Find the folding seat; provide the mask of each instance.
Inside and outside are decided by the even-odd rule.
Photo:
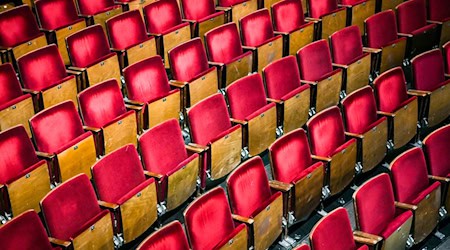
[[[247,147],[251,157],[257,155],[264,151],[275,141],[277,134],[281,134],[277,127],[277,115],[275,103],[268,103],[264,89],[262,78],[259,74],[252,74],[254,75],[247,76],[236,81],[225,89],[226,90],[230,107],[230,113],[233,121],[243,126],[243,139],[244,147]]]
[[[175,47],[169,51],[169,59],[173,80],[171,84],[176,85],[183,90],[184,107],[190,107],[203,99],[218,92],[219,84],[218,80],[217,68],[208,64],[208,60],[205,48],[200,38],[196,38]]]
[[[271,245],[280,235],[282,231],[283,205],[283,196],[280,191],[272,190],[261,158],[258,156],[247,161],[233,171],[227,179],[227,187],[232,213],[235,215],[235,219],[247,225],[250,232],[250,241],[255,250],[264,249],[268,249]]]
[[[143,241],[137,248],[139,250],[157,250],[161,249],[172,250],[190,250],[187,238],[182,225],[179,221],[176,220],[170,223],[169,223],[152,234]]]
[[[315,28],[314,22],[310,22],[306,21],[303,12],[304,10],[300,1],[296,0],[285,0],[277,3],[272,6],[271,11],[273,22],[274,33],[283,35],[283,52],[284,56],[291,55],[296,55],[297,51],[306,45],[314,41]]]
[[[398,37],[396,19],[394,11],[389,10],[388,10],[374,14],[365,20],[365,34],[366,44],[369,48],[366,50],[372,54],[376,61],[373,65],[372,71],[378,74],[397,66],[401,66],[405,56],[407,39],[404,37]]]
[[[72,101],[66,101],[44,110],[34,116],[30,120],[30,125],[33,133],[33,137],[37,149],[53,168],[54,172],[54,178],[58,183],[63,182],[80,173],[83,173],[91,177],[90,168],[96,161],[96,154],[94,138],[91,132],[84,131],[81,119],[78,114],[76,107]]]
[[[388,118],[389,141],[390,139],[393,144],[393,148],[397,149],[405,145],[414,138],[417,133],[417,127],[419,111],[417,97],[413,96],[410,96],[406,89],[406,83],[403,71],[399,66],[395,68],[387,71],[375,79],[374,83],[375,97],[376,95],[378,113]]]
[[[92,175],[98,196],[100,205],[109,209],[113,215],[115,222],[115,228],[123,235],[124,243],[129,243],[145,232],[157,219],[157,195],[155,179],[151,178],[146,178],[138,153],[134,145],[128,144],[112,152],[101,159],[92,167]]]
[[[193,106],[187,111],[188,123],[190,129],[192,145],[206,151],[203,155],[203,168],[201,171],[201,187],[203,190],[206,186],[206,176],[210,180],[214,181],[223,177],[230,173],[241,161],[242,139],[242,127],[238,124],[232,124],[228,111],[228,108],[223,95],[218,93],[203,100]]]
[[[138,10],[132,10],[118,15],[111,18],[106,21],[106,26],[111,46],[111,50],[116,52],[119,57],[119,61],[122,69],[127,66],[157,54],[155,37],[148,37],[146,31],[144,21]]]
[[[158,53],[163,58],[166,68],[169,68],[168,51],[178,45],[191,39],[191,30],[189,22],[186,22],[182,20],[180,9],[176,0],[159,0],[149,5],[144,8],[144,18],[146,22],[146,26],[148,33],[156,38],[156,41]]]
[[[71,60],[71,66],[69,69],[79,72],[81,72],[83,81],[84,89],[88,86],[92,86],[108,79],[115,78],[120,84],[121,80],[120,69],[118,57],[116,53],[110,51],[110,49],[107,38],[101,26],[99,25],[94,25],[77,32],[67,37],[66,39],[68,50]]]
[[[206,32],[227,22],[225,14],[224,9],[219,7],[215,8],[216,0],[179,0],[184,19],[190,23],[191,29],[191,33],[192,37],[199,37],[204,41],[204,36]]]
[[[371,72],[371,55],[364,50],[362,43],[361,34],[357,26],[350,26],[336,32],[330,36],[330,45],[334,64],[332,65],[342,69],[343,73],[343,81],[346,94],[349,94],[356,90],[365,86],[369,83],[369,79]]]
[[[137,143],[137,125],[136,110],[134,106],[124,104],[121,92],[116,81],[112,79],[98,84],[87,89],[78,94],[79,107],[82,119],[86,129],[93,132],[95,141],[97,154],[102,155],[107,154],[122,146],[130,143],[136,145]],[[132,110],[127,110],[127,108]]]
[[[1,212],[11,214],[15,216],[29,209],[40,211],[39,202],[50,190],[50,183],[51,183],[48,165],[44,160],[39,160],[34,150],[33,145],[26,132],[23,126],[16,126],[0,133],[0,150],[2,150],[2,154],[0,154],[0,190],[1,196],[0,203],[3,207],[0,205]]]
[[[328,183],[332,196],[344,190],[352,181],[356,171],[361,167],[356,165],[357,153],[357,144],[355,138],[346,138],[344,130],[344,126],[340,110],[337,106],[334,106],[322,111],[308,121],[307,126],[309,134],[309,138],[311,143],[311,150],[312,154],[316,155],[316,159],[325,162],[328,168],[326,172],[329,174]]]
[[[43,225],[42,224],[38,215],[34,210],[28,210],[7,223],[4,226],[0,227],[0,240],[2,243],[2,249],[7,250],[12,250],[20,248],[23,249],[36,249],[45,250],[60,249],[58,248],[53,248],[50,242],[53,239],[47,237],[47,234]]]
[[[158,200],[161,210],[161,214],[174,209],[181,205],[193,195],[198,189],[199,172],[202,167],[201,162],[202,158],[197,154],[198,150],[189,145],[185,145],[182,134],[181,129],[177,120],[171,119],[160,124],[146,131],[143,135],[139,137],[139,146],[144,168],[148,171],[147,174],[152,176],[157,180],[158,192]]]
[[[283,41],[282,36],[274,34],[271,20],[269,12],[267,9],[262,9],[254,12],[240,19],[240,25],[244,49],[252,51],[253,55],[253,61],[254,71],[261,73],[263,68],[275,60],[282,58],[283,54]]]
[[[339,0],[339,4],[347,9],[347,25],[354,25],[359,28],[360,34],[364,34],[364,20],[371,16],[371,15],[375,14],[376,4],[376,0]],[[396,1],[392,0],[390,1]]]
[[[247,228],[245,224],[238,224],[233,221],[236,216],[232,215],[225,192],[220,186],[211,190],[200,197],[190,204],[184,212],[185,224],[188,238],[191,245],[192,249],[247,249],[248,233]]]
[[[253,72],[253,55],[251,51],[244,51],[242,46],[238,29],[235,23],[228,23],[212,30],[205,34],[205,43],[209,57],[210,63],[218,68],[221,85],[223,87],[227,86],[236,80],[245,76]]]
[[[114,2],[114,0],[99,0],[95,1],[89,0],[76,0],[80,16],[84,17],[89,25],[100,24],[104,31],[106,31],[106,20],[118,14],[122,13],[122,7]]]
[[[35,18],[29,6],[25,5],[22,5],[0,13],[0,50],[1,62],[5,63],[8,62],[14,63],[16,59],[29,52],[36,49],[47,45],[47,41],[44,33],[40,31]]]
[[[396,10],[399,35],[407,37],[407,41],[406,56],[411,57],[429,50],[438,45],[439,41],[437,26],[436,24],[428,24],[427,20],[426,11],[425,0],[413,0],[404,2],[396,6]]]
[[[427,19],[429,23],[434,23],[438,25],[440,32],[440,38],[439,47],[442,47],[446,42],[450,41],[450,6],[448,1],[444,0],[427,0]]]
[[[287,57],[274,61],[263,69],[262,73],[266,88],[269,101],[277,103],[277,108],[278,126],[282,127],[284,132],[286,133],[303,126],[308,119],[310,107],[310,86],[307,84],[301,85],[300,75],[297,62],[295,56],[287,56]]]
[[[408,92],[418,96],[419,98],[422,113],[422,117],[426,118],[430,127],[434,126],[445,120],[450,114],[450,80],[446,80],[444,70],[444,66],[442,52],[438,49],[425,52],[413,58],[411,62],[412,63],[413,79],[413,89]]]
[[[41,200],[41,205],[43,217],[50,237],[55,238],[58,244],[66,248],[70,246],[74,249],[114,249],[113,236],[113,229],[112,216],[106,209],[102,209],[98,202],[94,189],[91,184],[89,178],[83,173],[72,178],[54,189]]]
[[[356,235],[354,235],[351,223],[346,208],[340,207],[329,213],[318,222],[315,225],[311,231],[310,238],[312,249],[317,250],[338,250],[342,249],[365,250],[369,249],[368,245],[374,244],[377,242],[372,239],[367,238]]]
[[[355,212],[356,226],[357,231],[354,234],[361,237],[372,239],[378,241],[378,245],[381,245],[381,249],[405,249],[409,236],[413,220],[413,213],[409,210],[404,210],[394,199],[394,194],[389,174],[383,173],[374,177],[367,181],[356,190],[353,195],[353,203]]]
[[[129,66],[123,70],[127,95],[127,103],[143,107],[144,111],[140,113],[142,115],[141,119],[142,128],[150,128],[162,122],[173,118],[178,119],[182,108],[183,101],[181,97],[181,93],[179,89],[172,90],[161,58],[160,56],[155,56]]]
[[[67,100],[71,100],[76,103],[77,90],[81,90],[81,82],[71,72],[66,70],[64,63],[56,45],[52,44],[33,51],[19,58],[17,61],[19,72],[24,87],[23,91],[32,95],[36,111],[37,110],[42,110]]]
[[[257,11],[258,7],[258,0],[219,0],[218,2],[218,6],[223,8],[226,9],[227,20],[235,23],[238,24],[239,20],[249,14],[255,11]]]
[[[284,205],[286,212],[289,217],[288,222],[288,226],[298,221],[306,220],[320,204],[322,196],[322,188],[324,185],[325,170],[324,165],[321,161],[317,161],[311,153],[306,132],[302,129],[297,129],[277,139],[269,148],[270,163],[274,182],[278,182],[279,186],[287,186],[289,191],[289,198]]]
[[[345,7],[338,6],[338,0],[308,0],[309,14],[311,20],[318,22],[317,38],[328,39],[329,36],[335,32],[345,27],[347,23],[347,15]]]
[[[426,162],[424,154],[421,148],[416,147],[406,151],[400,155],[391,162],[390,167],[395,197],[397,202],[403,209],[412,211],[414,215],[412,233],[415,244],[422,242],[432,232],[439,222],[439,211],[441,204],[441,190],[439,181],[429,180],[428,175]]]
[[[312,89],[312,97],[311,101],[312,113],[319,112],[327,108],[338,104],[339,102],[340,94],[342,86],[342,69],[333,69],[330,51],[327,41],[322,39],[307,45],[297,52],[297,56],[302,83],[306,83],[310,85]]]
[[[38,20],[41,27],[45,32],[49,43],[55,43],[58,47],[60,53],[63,59],[65,65],[70,65],[70,60],[67,49],[65,38],[87,27],[84,19],[79,17],[77,11],[74,1],[60,0],[37,0],[35,3],[35,8]]]

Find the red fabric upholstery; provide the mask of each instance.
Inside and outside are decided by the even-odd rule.
[[[365,0],[339,0],[338,3],[343,5],[347,5],[354,6],[361,3],[366,2]]]
[[[297,57],[300,71],[301,79],[311,81],[315,81],[320,80],[325,75],[333,71],[330,51],[327,40],[322,39],[318,41],[311,43],[305,46],[297,52]]]
[[[145,6],[144,11],[143,9],[145,19],[147,24],[147,29],[149,33],[158,34],[163,34],[168,30],[172,28],[182,24],[182,20],[180,10],[178,4],[176,0],[160,0]],[[189,25],[186,22],[185,25]]]
[[[194,79],[209,69],[208,60],[206,53],[206,51],[200,38],[196,38],[189,41],[179,45],[169,51],[169,60],[173,76],[173,78],[179,81],[183,81],[188,82]]]
[[[450,174],[450,154],[448,154],[448,150],[450,147],[450,125],[448,125],[440,128],[431,133],[427,137],[423,142],[423,149],[426,156],[427,164],[429,171],[430,175],[445,177]]]
[[[268,97],[279,100],[292,91],[301,87],[300,75],[297,62],[295,56],[288,56],[275,61],[268,65],[263,69],[263,76],[267,89]]]
[[[33,210],[28,210],[13,219],[0,228],[0,242],[2,242],[2,249],[6,250],[23,249],[49,250],[53,249],[50,243],[48,238],[44,227],[41,222],[37,213]]]
[[[365,22],[366,32],[368,47],[375,48],[380,48],[387,45],[391,42],[396,40],[398,38],[397,33],[397,27],[395,14],[393,10],[387,10],[375,14],[366,19]]]
[[[80,21],[84,19],[78,17],[76,7],[74,1],[60,0],[39,0],[34,2],[37,14],[38,15],[41,27],[48,30],[55,30],[64,27]]]
[[[238,4],[241,3],[248,1],[249,0],[219,0],[218,5],[224,7],[230,7]]]
[[[118,15],[111,18],[106,21],[106,25],[110,41],[111,47],[114,48],[123,50],[148,40],[145,27],[144,22],[140,13],[139,10],[134,10],[132,11],[128,11]]]
[[[23,85],[27,89],[31,89],[37,91],[41,91],[60,82],[68,76],[65,66],[58,49],[56,45],[53,44],[33,51],[21,57],[17,62]],[[41,69],[45,68],[45,70]]]
[[[345,119],[346,127],[348,132],[360,134],[364,133],[370,129],[371,125],[378,120],[377,113],[377,108],[374,94],[372,89],[369,85],[363,88],[354,92],[346,97],[342,102],[342,108]]]
[[[114,1],[112,0],[98,0],[94,1],[90,0],[77,0],[80,14],[85,15],[94,15],[111,9],[116,7],[120,7],[120,5],[114,5]]]
[[[81,116],[86,126],[101,128],[115,118],[126,113],[127,112],[124,101],[122,97],[121,91],[116,80],[115,79],[111,79],[88,88],[81,92],[78,96],[80,110]]]
[[[310,0],[308,1],[309,7],[309,9],[311,17],[316,18],[320,18],[324,15],[325,15],[337,9],[338,9],[338,5],[337,0]]]
[[[395,112],[404,102],[408,100],[408,96],[406,88],[406,82],[403,71],[401,67],[397,67],[383,73],[379,77],[375,79],[374,84],[375,93],[379,110],[386,112]]]
[[[428,18],[429,20],[438,21],[443,21],[448,18],[450,17],[450,2],[446,0],[428,0],[427,3],[428,3],[427,7],[428,13]]]
[[[215,13],[215,1],[213,0],[181,0],[180,2],[182,6],[183,14],[184,12],[184,17],[189,20],[195,20],[197,21]]]
[[[179,221],[173,221],[155,232],[151,235],[139,246],[138,250],[158,250],[162,249],[167,250],[190,250],[189,246],[188,241],[184,232],[183,227]]]
[[[450,74],[450,42],[447,42],[443,47],[445,60],[446,70],[446,74]]]
[[[302,244],[298,246],[293,249],[294,250],[310,250],[310,247],[306,244]]]
[[[41,34],[36,20],[33,13],[28,5],[22,5],[1,13],[0,16],[0,47],[13,47],[20,44],[35,38]]]
[[[357,59],[363,56],[363,48],[361,36],[358,26],[353,25],[336,32],[330,36],[330,43],[332,52],[333,60],[336,63],[345,65],[349,65]]]
[[[414,79],[413,84],[415,89],[427,91],[433,91],[440,86],[446,81],[445,76],[443,58],[442,53],[439,49],[435,49],[421,54],[413,58],[412,62],[413,75]]]
[[[205,35],[206,46],[208,53],[210,61],[216,62],[227,63],[233,61],[237,57],[243,54],[243,50],[239,34],[238,29],[235,23],[227,23],[207,32]]]
[[[280,1],[272,5],[272,13],[274,29],[281,32],[291,32],[299,28],[305,24],[303,11],[302,6],[300,1],[296,0],[286,0],[284,1]]]
[[[398,31],[402,33],[410,33],[414,31],[427,25],[427,17],[426,11],[425,0],[410,0],[412,1],[407,1],[400,4],[396,7],[396,11],[398,22]]]
[[[268,9],[261,9],[250,14],[244,17],[240,20],[240,24],[242,35],[243,44],[247,46],[257,47],[265,43],[269,39],[274,37],[274,34],[271,21],[270,15]]]
[[[16,74],[12,65],[8,63],[7,63],[0,65],[0,107],[9,102],[23,95],[20,84],[16,76]],[[0,110],[2,109],[1,107]]]

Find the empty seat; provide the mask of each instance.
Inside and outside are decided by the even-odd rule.
[[[365,86],[369,83],[369,79],[371,72],[371,55],[364,51],[360,32],[357,26],[350,26],[336,32],[330,36],[330,45],[334,64],[333,66],[343,69],[343,83],[346,94],[349,94],[356,90]],[[368,1],[373,3],[373,0]]]
[[[371,16],[371,15],[375,14],[376,4],[376,0],[339,0],[339,4],[347,9],[347,25],[354,25],[359,28],[360,34],[364,34],[364,20]],[[396,1],[392,0],[390,1]]]
[[[76,176],[54,189],[42,199],[41,206],[44,220],[50,237],[58,239],[58,242],[64,246],[68,246],[72,245],[73,249],[114,249],[113,236],[113,225],[111,215],[107,210],[103,210],[98,203],[94,189],[86,175],[81,174]]]
[[[201,100],[209,96],[218,92],[219,84],[218,79],[217,68],[213,66],[209,66],[205,48],[200,38],[196,38],[175,47],[169,51],[169,60],[173,79],[172,83],[177,85],[184,90],[184,106],[189,107],[195,104]]]
[[[78,6],[78,10],[81,16],[84,17],[89,25],[98,24],[106,31],[106,20],[118,14],[122,13],[122,7],[114,2],[114,0],[99,0],[95,1],[87,0],[76,0]]]
[[[269,148],[269,154],[273,179],[278,182],[281,182],[281,186],[287,186],[290,193],[290,199],[285,201],[286,202],[284,206],[286,211],[289,216],[295,216],[293,222],[306,220],[320,204],[322,196],[322,189],[325,177],[325,170],[323,162],[314,159],[311,153],[306,132],[302,129],[297,129],[283,136],[275,141]]]
[[[394,200],[394,194],[389,174],[383,173],[372,178],[359,187],[353,195],[353,202],[355,210],[356,229],[362,231],[362,233],[356,234],[365,237],[369,237],[374,240],[376,240],[382,245],[382,249],[405,249],[408,238],[410,232],[413,219],[413,213],[408,210],[404,210],[397,206],[398,203]]]
[[[238,224],[234,222],[232,216],[225,192],[222,187],[217,187],[206,193],[190,204],[184,213],[185,223],[187,233],[192,249],[219,249],[223,247],[231,249],[247,249],[247,242],[248,238],[247,233],[247,228],[245,224]]]
[[[386,155],[388,136],[388,122],[386,117],[380,117],[377,113],[377,106],[373,90],[369,85],[363,88],[354,92],[342,101],[342,110],[346,126],[347,136],[351,136],[357,140],[358,150],[360,153],[358,156],[358,160],[362,165],[362,171],[366,172],[374,168],[383,160]]]
[[[239,20],[245,16],[257,10],[258,8],[258,0],[219,0],[218,2],[218,6],[222,8],[226,11],[227,19],[227,21],[230,21],[235,23],[238,24]]]
[[[237,168],[227,179],[227,187],[232,213],[236,215],[235,219],[246,224],[250,232],[251,243],[256,250],[264,249],[268,249],[271,245],[278,238],[282,231],[283,205],[283,196],[281,192],[273,190],[272,192],[262,159],[258,156],[247,161]]]
[[[440,183],[436,181],[429,181],[426,162],[423,152],[420,148],[416,147],[404,152],[391,162],[390,167],[395,197],[398,204],[404,209],[412,211],[414,215],[412,233],[415,244],[422,242],[432,232],[439,222],[439,211],[441,204],[441,192]]]
[[[275,102],[277,105],[278,126],[282,126],[284,132],[286,133],[303,126],[308,119],[310,107],[310,86],[307,84],[301,85],[300,75],[297,62],[295,56],[288,56],[273,62],[263,69],[262,73],[268,96],[271,102]]]
[[[56,45],[52,44],[29,53],[18,59],[17,63],[22,82],[24,87],[24,91],[31,94],[33,98],[35,107],[39,110],[42,110],[67,100],[70,100],[76,103],[77,90],[81,90],[81,86],[77,84],[80,83],[76,77],[66,70],[64,63]]]
[[[190,250],[187,238],[185,233],[183,227],[179,221],[174,221],[169,223],[152,234],[143,241],[137,248],[139,250],[157,250],[161,249],[172,250]]]
[[[157,219],[157,193],[155,180],[151,178],[146,179],[142,165],[137,151],[134,145],[128,144],[112,152],[101,159],[92,167],[92,175],[98,196],[100,205],[108,208],[113,215],[115,221],[118,222],[114,227],[122,234],[125,243],[131,242],[146,231]]]
[[[219,8],[216,10],[216,0],[179,0],[181,7],[184,19],[190,22],[191,30],[192,37],[200,37],[203,41],[205,33],[214,28],[226,23],[225,12]]]
[[[31,138],[31,134],[28,119],[32,117],[35,112],[31,95],[23,93],[15,72],[11,63],[8,63],[0,65],[0,86],[0,131],[3,131],[11,127],[22,124]]]
[[[259,74],[252,74],[254,75],[247,76],[236,81],[226,88],[227,95],[230,107],[230,113],[233,121],[242,125],[243,126],[244,140],[243,138],[244,147],[248,147],[248,149],[250,156],[258,155],[264,151],[275,141],[277,133],[277,115],[275,103],[268,103],[267,101],[262,78]]]
[[[111,49],[117,53],[119,57],[119,61],[122,69],[129,65],[133,64],[146,58],[157,55],[155,38],[151,36],[147,37],[144,21],[138,10],[133,10],[118,15],[111,18],[106,21],[106,28],[108,33]]]
[[[272,6],[271,10],[273,21],[273,26],[275,34],[281,34],[283,37],[283,45],[284,55],[296,55],[297,51],[306,45],[314,41],[315,30],[314,23],[305,21],[304,12],[301,1],[295,0],[284,0],[276,3]]]
[[[357,154],[357,144],[355,138],[347,139],[344,130],[344,126],[340,110],[336,105],[319,113],[308,121],[307,126],[309,134],[309,138],[311,143],[311,150],[312,154],[316,155],[316,159],[323,161],[327,164],[327,173],[329,176],[329,182],[327,183],[330,189],[332,196],[344,190],[352,181],[355,173]]]
[[[45,160],[39,160],[34,150],[33,145],[26,132],[23,126],[16,126],[0,133],[0,150],[2,150],[2,154],[0,154],[0,190],[1,194],[2,212],[12,213],[14,217],[29,209],[33,209],[40,212],[39,202],[50,190],[50,179],[49,168]]]
[[[312,93],[311,106],[313,110],[312,114],[338,104],[342,85],[342,69],[333,69],[330,50],[326,40],[319,40],[304,47],[297,52],[297,55],[302,83],[308,83],[312,88]]]
[[[122,98],[121,92],[116,81],[112,79],[91,87],[78,94],[78,98],[80,111],[83,122],[87,129],[93,131],[98,155],[102,155],[107,154],[124,145],[131,143],[137,145],[137,124],[135,111],[131,110],[127,111],[127,107]]]
[[[445,0],[427,0],[426,5],[427,3],[427,18],[428,22],[437,24],[440,29],[440,37],[439,46],[442,47],[446,42],[450,41],[450,3]]]
[[[318,22],[317,38],[328,39],[329,36],[335,32],[345,27],[347,22],[347,17],[346,8],[338,6],[338,0],[308,0],[308,5],[309,9],[308,13],[312,20]]]
[[[37,114],[30,119],[30,123],[33,134],[33,138],[37,149],[46,159],[53,168],[55,181],[62,182],[67,180],[78,174],[83,173],[91,177],[90,168],[96,161],[96,154],[94,138],[91,132],[84,131],[81,119],[78,114],[76,107],[72,101],[67,101],[51,107]]]
[[[398,67],[387,71],[374,80],[374,87],[378,110],[379,114],[386,116],[388,120],[389,140],[391,140],[395,149],[399,148],[405,145],[414,138],[417,132],[417,125],[419,113],[417,97],[408,95],[406,87],[406,82],[403,71],[400,67]]]
[[[86,27],[86,23],[84,19],[79,17],[76,8],[74,1],[60,0],[35,0],[35,6],[37,17],[42,28],[46,33],[50,43],[54,43],[57,45],[65,65],[70,65],[70,60],[67,49],[65,38],[70,35],[79,31]]]
[[[199,172],[202,166],[201,158],[195,149],[190,146],[185,145],[180,127],[178,121],[174,119],[170,119],[146,131],[143,135],[139,137],[139,146],[144,168],[148,171],[147,174],[152,176],[157,180],[158,194],[158,201],[161,207],[166,208],[160,212],[164,213],[174,209],[181,205],[198,190],[197,180],[199,180]]]
[[[241,30],[243,44],[245,49],[253,51],[253,61],[254,71],[261,73],[263,68],[270,63],[283,57],[283,38],[279,35],[275,35],[273,29],[270,15],[268,9],[263,9],[254,12],[244,17],[239,21]]]

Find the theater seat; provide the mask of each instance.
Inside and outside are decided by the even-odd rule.
[[[317,22],[318,26],[316,36],[319,39],[328,39],[329,36],[335,32],[345,27],[347,23],[347,13],[345,8],[338,5],[338,0],[307,0],[308,2],[310,20]]]
[[[427,19],[429,23],[433,23],[437,24],[440,30],[440,34],[439,47],[442,47],[446,42],[450,41],[450,3],[445,0],[426,0],[427,8]]]
[[[76,0],[78,8],[79,14],[86,19],[86,23],[89,25],[99,24],[103,29],[106,33],[106,20],[118,14],[122,13],[122,9],[121,5],[116,4],[114,0],[99,0],[95,1],[87,0]]]
[[[233,22],[237,24],[238,24],[239,20],[245,16],[253,12],[257,11],[258,7],[258,0],[219,0],[218,2],[218,6],[225,9],[226,11],[226,17],[227,22]]]
[[[179,221],[174,221],[169,223],[152,234],[143,241],[137,248],[139,250],[157,250],[161,249],[170,250],[190,250],[187,238],[185,233],[183,227]]]
[[[358,26],[360,34],[364,34],[364,20],[371,16],[371,15],[375,14],[376,4],[376,0],[342,0],[338,2],[338,3],[347,9],[347,26]],[[392,0],[390,1],[396,1]]]

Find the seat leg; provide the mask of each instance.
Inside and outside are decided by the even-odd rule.
[[[331,194],[331,192],[328,185],[327,185],[323,187],[322,188],[322,200],[324,200],[328,198]]]
[[[406,243],[406,248],[408,249],[412,248],[415,244],[414,240],[411,234],[409,235],[408,236]]]

